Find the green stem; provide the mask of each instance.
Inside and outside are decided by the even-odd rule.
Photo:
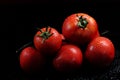
[[[42,34],[37,35],[38,37],[42,37],[43,38],[42,43],[44,43],[46,39],[48,39],[51,35],[52,37],[53,33],[51,33],[51,29],[48,25],[48,27],[46,27],[46,31],[43,32],[41,29],[39,29],[41,33]]]
[[[76,15],[78,18],[78,24],[77,25],[81,28],[85,29],[88,23],[88,22],[85,17],[84,19],[83,16]]]

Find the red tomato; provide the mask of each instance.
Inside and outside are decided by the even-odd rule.
[[[113,43],[110,41],[111,40],[105,37],[98,37],[96,38],[89,44],[85,53],[85,58],[92,64],[99,67],[105,67],[110,65],[113,60],[115,55],[115,51]]]
[[[63,35],[64,34],[61,34],[62,40],[62,46],[66,44],[68,44],[68,43]]]
[[[61,71],[66,71],[64,72],[68,71],[71,71],[76,69],[80,67],[82,63],[83,55],[82,57],[82,52],[81,51],[77,46],[69,44],[65,44],[67,45],[63,45],[59,51],[57,55],[54,59],[53,62],[53,66],[54,66],[56,70]]]
[[[65,36],[64,38],[63,34],[61,34],[62,40],[65,40]]]
[[[96,37],[99,36],[98,26],[96,20],[94,18],[87,14],[83,13],[75,13],[77,14],[73,14],[69,16],[64,20],[62,28],[62,33],[65,37],[65,38],[71,42],[79,45],[83,45],[90,42],[92,40]]]
[[[37,32],[34,37],[34,44],[36,48],[37,49],[42,53],[45,55],[53,55],[61,46],[62,42],[62,38],[60,34],[56,29],[48,27],[49,28],[45,28],[39,29],[41,30]]]
[[[23,49],[20,55],[20,65],[22,69],[26,72],[31,72],[29,73],[33,72],[36,72],[40,70],[43,66],[44,60],[43,56],[34,48],[32,47],[25,47],[27,48]]]

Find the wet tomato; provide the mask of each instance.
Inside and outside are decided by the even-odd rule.
[[[45,55],[52,55],[58,51],[61,46],[62,42],[62,38],[60,33],[55,29],[50,27],[46,27],[46,28],[39,29],[39,31],[35,34],[34,39],[34,44],[37,50],[44,54]]]
[[[105,67],[109,66],[112,62],[114,58],[115,54],[115,49],[113,44],[111,40],[105,37],[99,37],[95,38],[92,42],[91,41],[87,48],[86,52],[85,53],[85,57],[89,62],[95,66],[100,67]]]
[[[54,59],[53,62],[53,66],[54,66],[56,70],[66,72],[72,71],[78,69],[82,64],[83,56],[82,55],[82,51],[80,50],[81,49],[76,46],[71,44],[66,44],[62,46],[57,55]]]
[[[98,25],[95,19],[91,16],[87,14],[83,13],[76,13],[74,14],[73,14],[69,16],[64,20],[62,28],[62,33],[66,39],[73,43],[77,44],[78,45],[83,45],[88,43],[95,38],[99,36]]]
[[[37,72],[42,69],[44,62],[44,58],[43,57],[35,48],[31,47],[27,47],[23,49],[20,54],[20,63],[21,69],[25,71],[26,72],[30,73],[35,72]]]

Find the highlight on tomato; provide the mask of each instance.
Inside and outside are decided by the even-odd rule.
[[[34,73],[38,72],[43,69],[43,68],[45,61],[43,55],[40,53],[34,48],[30,46],[29,46],[25,48],[21,51],[19,58],[20,56],[19,60],[20,58],[20,66],[23,71],[27,73]]]
[[[83,55],[81,49],[75,45],[71,44],[66,44],[62,46],[60,50],[59,50],[57,55],[53,60],[53,66],[57,71],[64,72],[68,72],[76,70],[80,68],[82,64],[83,59]]]
[[[85,13],[76,13],[72,14],[70,16],[66,17],[63,23],[62,28],[62,33],[66,39],[75,44],[79,45],[83,45],[88,43],[92,40],[100,35],[99,33],[98,26],[98,25],[95,19],[91,16]]]
[[[42,54],[47,55],[53,55],[58,51],[61,46],[62,42],[62,38],[61,35],[56,29],[49,26],[47,27],[45,27],[41,29],[39,29],[39,31],[35,34],[34,39],[34,45],[38,51],[40,51]]]
[[[112,62],[114,60],[115,54],[115,49],[113,44],[111,40],[105,37],[98,37],[96,38],[92,41],[90,42],[87,48],[85,53],[85,57],[89,63],[96,67],[100,68],[104,68],[109,66]]]

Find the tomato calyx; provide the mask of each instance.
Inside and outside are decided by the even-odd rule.
[[[78,18],[77,22],[78,20],[78,25],[77,23],[78,27],[85,29],[88,23],[88,22],[85,17],[84,19],[83,16],[80,16],[76,15]]]
[[[48,25],[48,27],[46,27],[46,31],[42,31],[41,29],[38,30],[42,33],[37,35],[38,37],[42,37],[43,40],[42,41],[43,44],[47,38],[48,39],[51,35],[52,37],[53,33],[51,33],[51,29]]]

